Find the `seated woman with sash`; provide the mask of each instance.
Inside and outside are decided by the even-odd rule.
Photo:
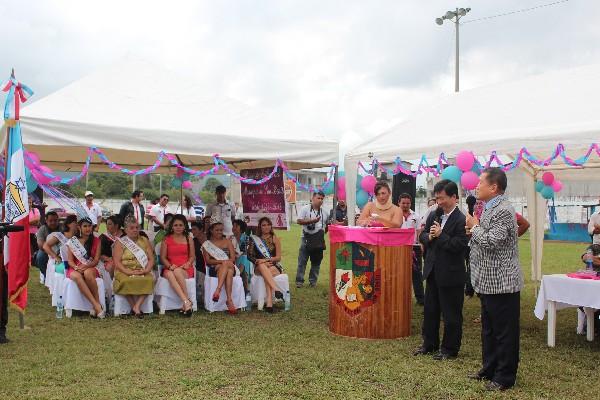
[[[73,215],[67,216],[63,225],[63,232],[54,232],[49,235],[43,245],[43,249],[49,257],[49,266],[55,268],[68,259],[68,253],[66,245],[69,239],[75,236],[78,232],[77,216]],[[50,265],[51,262],[54,265]],[[64,265],[62,267],[64,271]]]
[[[147,238],[140,235],[140,227],[136,218],[129,215],[125,219],[125,236],[116,237],[112,251],[115,271],[114,276],[113,287],[114,293],[124,296],[127,300],[131,307],[132,313],[139,318],[143,318],[141,307],[147,296],[153,293],[154,287],[154,277],[152,272],[155,262],[154,254],[151,248],[151,244]]]
[[[249,284],[250,262],[247,256],[247,250],[249,237],[246,233],[247,225],[242,219],[237,219],[233,221],[232,229],[233,235],[230,239],[232,241],[236,254],[236,260],[235,262],[240,272],[240,275],[242,279],[245,293],[248,300],[249,290]]]
[[[193,304],[189,297],[187,290],[186,279],[194,278],[195,262],[195,254],[193,241],[190,237],[187,218],[180,214],[175,214],[167,226],[166,235],[161,244],[160,255],[161,262],[163,266],[162,276],[168,280],[170,284],[182,301],[183,305],[180,311],[184,316],[191,316]]]
[[[374,190],[375,196],[375,200],[367,203],[363,209],[357,222],[358,225],[365,227],[377,227],[400,228],[403,223],[403,217],[402,210],[392,203],[391,190],[389,186],[386,182],[380,181],[375,186]]]
[[[265,311],[273,313],[273,295],[275,294],[277,298],[283,298],[283,294],[277,286],[274,277],[283,272],[280,262],[282,257],[281,244],[279,238],[275,236],[272,226],[271,220],[267,217],[262,217],[258,222],[258,235],[252,235],[250,243],[248,247],[248,258],[255,266],[255,274],[263,277],[265,283],[266,293],[266,304]]]
[[[219,302],[221,291],[224,285],[225,287],[227,308],[230,314],[236,314],[237,310],[234,304],[232,295],[233,281],[237,269],[235,263],[236,254],[232,242],[223,235],[223,224],[220,222],[213,222],[209,229],[208,240],[203,243],[202,247],[209,277],[217,277],[218,281],[217,287],[212,296],[213,302]]]
[[[111,277],[114,277],[113,247],[113,246],[118,238],[124,235],[124,233],[121,226],[122,224],[118,215],[112,215],[107,218],[106,223],[106,227],[107,231],[100,236],[101,250],[100,260],[104,263],[104,267]]]
[[[67,241],[68,255],[68,268],[65,276],[75,282],[83,296],[93,305],[94,310],[89,312],[92,317],[105,318],[105,311],[100,304],[98,288],[96,278],[101,276],[96,268],[100,258],[100,240],[93,235],[93,222],[87,217],[79,220],[79,237],[74,236]]]

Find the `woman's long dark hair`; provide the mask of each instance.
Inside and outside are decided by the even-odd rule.
[[[184,197],[183,207],[185,207],[187,209],[193,208],[193,205],[192,200],[190,196],[186,194],[186,195],[182,196]],[[183,208],[182,209],[183,212]]]
[[[76,222],[77,222],[77,216],[75,215],[68,215],[65,220],[63,224],[62,231],[63,233],[67,232],[69,228],[68,227],[71,223]]]
[[[273,237],[275,236],[275,233],[273,229],[273,225],[271,220],[267,217],[263,217],[259,219],[257,226],[257,235],[259,236],[263,235],[262,234],[261,224],[266,221],[267,222],[271,225],[270,235]]]
[[[88,258],[93,258],[94,256],[92,253],[92,248],[95,237],[93,233],[94,232],[92,232],[87,239],[83,245],[86,251]],[[81,233],[81,226],[85,223],[87,223],[93,226],[92,221],[87,218],[83,218],[85,219],[81,219],[78,223],[80,228],[79,238],[81,238],[82,234]]]
[[[188,222],[185,216],[181,214],[175,214],[171,219],[167,225],[167,227],[166,231],[167,235],[172,235],[173,233],[173,226],[176,221],[180,221],[183,223],[184,227],[184,236],[188,237],[190,232]]]

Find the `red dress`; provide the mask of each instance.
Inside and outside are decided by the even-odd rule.
[[[167,258],[170,263],[175,265],[179,267],[184,264],[189,260],[189,243],[177,243],[172,236],[168,235],[164,240],[167,248]],[[194,278],[194,265],[187,269],[188,278]],[[162,274],[164,277],[164,273],[168,270],[165,267]]]
[[[92,254],[87,257],[93,258],[100,244],[100,239],[96,237],[94,237],[92,244],[91,253]],[[67,268],[66,273],[66,277],[70,279],[71,272],[75,270],[71,268]],[[75,263],[78,267],[81,263],[75,256],[74,258]],[[99,271],[94,267],[96,273],[96,277],[100,277]],[[65,264],[69,264],[67,263],[65,262]]]

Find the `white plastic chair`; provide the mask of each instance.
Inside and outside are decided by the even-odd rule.
[[[265,298],[267,297],[265,283],[263,277],[259,275],[254,275],[251,282],[250,288],[250,292],[253,304],[257,304],[258,310],[262,310],[267,299]],[[289,292],[289,279],[287,274],[280,274],[274,277],[274,279],[279,291],[281,291],[284,296],[286,292]],[[273,292],[273,298],[275,298]]]
[[[131,307],[124,295],[114,294],[114,306],[113,315],[118,316],[131,313]],[[147,314],[153,314],[153,301],[154,295],[151,294],[146,296],[146,297],[140,308],[142,313]]]
[[[72,314],[72,310],[85,311],[89,312],[93,310],[93,306],[81,293],[76,283],[72,280],[66,277],[64,280],[63,296],[62,294],[66,318],[70,318]],[[106,310],[105,293],[105,288],[103,280],[100,278],[96,278],[96,282],[98,286],[99,301],[105,311]]]
[[[168,280],[160,275],[160,269],[159,272],[159,276],[156,282],[154,294],[160,310],[159,312],[162,316],[168,310],[177,310],[183,308],[183,302],[171,286]],[[196,288],[195,277],[186,279],[186,287],[189,298],[192,302],[192,307],[193,311],[197,311]]]
[[[218,285],[218,278],[209,276],[207,273],[204,282],[204,306],[206,310],[210,312],[227,311],[225,284],[221,289],[219,301],[213,303],[212,296]],[[232,294],[234,306],[238,309],[243,309],[247,307],[244,289],[242,280],[240,276],[234,276],[233,279]]]
[[[51,295],[53,291],[55,280],[55,266],[54,259],[50,258],[48,259],[46,270],[45,280],[44,284],[48,289]]]

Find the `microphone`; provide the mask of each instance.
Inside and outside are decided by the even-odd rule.
[[[438,206],[435,211],[435,216],[434,221],[439,223],[440,225],[442,221],[442,217],[444,213],[443,209],[438,204]]]
[[[472,217],[474,214],[474,210],[476,202],[476,200],[475,196],[471,195],[469,195],[466,199],[466,203],[468,207],[468,212]]]

